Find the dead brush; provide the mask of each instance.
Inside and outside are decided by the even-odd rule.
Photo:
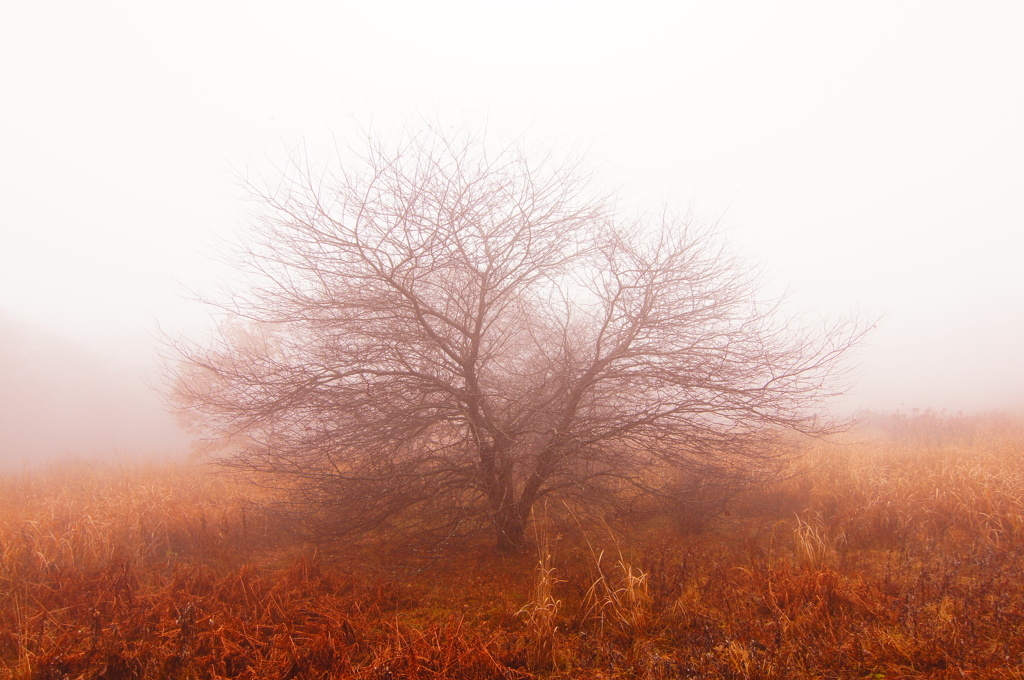
[[[829,539],[822,525],[820,518],[813,524],[797,516],[797,525],[794,531],[794,551],[797,563],[804,569],[812,571],[818,571],[833,562],[835,557],[835,550],[833,541]]]
[[[1024,477],[1016,458],[994,455],[993,451],[954,455],[934,474],[935,493],[925,508],[938,526],[956,528],[993,546],[1012,544],[1020,541],[1024,509]]]
[[[645,633],[650,627],[653,621],[652,612],[652,600],[649,588],[649,574],[627,562],[620,552],[615,568],[618,573],[610,578],[605,572],[602,562],[605,554],[603,550],[596,556],[595,563],[597,577],[586,593],[584,599],[586,613],[584,618],[595,617],[603,633],[607,623],[625,635],[636,636]]]
[[[572,542],[548,547],[539,531],[535,558],[469,559],[462,553],[433,572],[430,584],[400,585],[353,561],[294,557],[310,546],[281,542],[273,552],[263,547],[284,536],[251,525],[257,550],[250,552],[242,513],[233,505],[230,482],[172,468],[159,472],[75,469],[75,474],[0,477],[0,680],[59,678],[254,678],[455,679],[598,678],[670,678],[960,677],[1022,680],[1024,605],[1024,434],[1006,442],[979,440],[972,450],[893,450],[871,442],[809,472],[807,505],[783,522],[776,508],[740,504],[729,521],[702,535],[679,535],[671,525],[628,525],[617,532],[590,517]]]
[[[731,673],[732,677],[745,679],[759,677],[760,665],[749,647],[736,641],[731,641],[717,646],[714,651],[722,660]]]
[[[557,584],[565,582],[556,578],[556,571],[552,564],[553,557],[550,550],[545,549],[539,561],[531,601],[519,611],[519,615],[524,616],[527,631],[526,635],[529,660],[531,667],[539,669],[551,668],[555,666],[556,653],[557,617],[563,601],[554,597],[554,589]]]
[[[428,678],[462,680],[526,680],[536,677],[506,666],[494,653],[494,639],[486,639],[466,628],[462,619],[455,619],[444,623],[435,623],[422,630],[415,630],[397,623],[388,626],[385,643],[373,651],[363,664],[343,675],[338,674],[319,676],[311,673],[300,677],[349,677],[379,680],[424,680]]]
[[[581,620],[596,620],[602,635],[608,626],[627,637],[634,638],[646,633],[654,623],[653,600],[650,590],[649,574],[629,562],[624,556],[614,531],[605,522],[604,527],[615,545],[619,558],[611,575],[607,574],[603,564],[605,553],[603,549],[598,551],[586,535],[586,531],[577,514],[567,507],[569,514],[575,521],[584,537],[593,567],[592,583],[583,595],[583,612]]]

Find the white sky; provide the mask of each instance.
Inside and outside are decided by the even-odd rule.
[[[208,288],[218,275],[208,245],[237,229],[246,211],[236,169],[259,169],[282,148],[352,129],[352,120],[380,126],[427,117],[458,122],[487,120],[490,129],[581,149],[629,201],[676,204],[723,224],[730,243],[766,267],[774,290],[790,287],[796,307],[825,314],[853,310],[886,315],[862,352],[859,385],[846,406],[975,409],[1024,405],[1024,273],[1024,2],[676,2],[670,3],[530,2],[116,2],[8,2],[0,14],[0,311],[10,319],[46,327],[95,351],[144,357],[155,325],[188,331],[206,314],[181,298],[182,284]]]

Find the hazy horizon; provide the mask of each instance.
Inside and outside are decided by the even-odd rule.
[[[525,135],[540,149],[575,150],[627,204],[658,209],[662,202],[719,226],[730,248],[764,270],[768,296],[789,291],[790,308],[814,318],[857,313],[880,322],[858,354],[855,384],[836,410],[1024,411],[1024,279],[1019,272],[1024,246],[1024,41],[1024,6],[1007,2],[944,7],[921,3],[865,3],[847,7],[802,3],[773,8],[757,3],[638,4],[627,12],[610,5],[530,2],[507,8],[474,2],[348,4],[188,3],[160,8],[116,1],[14,5],[0,29],[6,107],[0,112],[0,199],[0,460],[119,451],[183,451],[187,442],[148,383],[158,382],[157,339],[161,333],[190,336],[209,326],[209,311],[186,298],[186,289],[212,293],[229,272],[211,249],[246,228],[252,209],[238,180],[244,173],[272,174],[288,149],[350,143],[359,124],[385,130],[430,119],[449,124],[486,127],[497,138]]]

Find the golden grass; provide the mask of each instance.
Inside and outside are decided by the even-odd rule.
[[[1024,678],[1024,428],[1010,419],[960,419],[923,415],[883,419],[857,443],[818,445],[807,455],[804,474],[738,497],[724,516],[701,532],[679,532],[671,518],[635,524],[587,524],[573,538],[540,529],[538,555],[498,556],[484,546],[446,555],[418,576],[401,575],[394,555],[337,551],[330,561],[252,508],[259,493],[202,469],[180,466],[122,468],[71,464],[0,478],[0,678],[532,678]]]

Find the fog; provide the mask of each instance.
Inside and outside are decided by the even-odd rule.
[[[159,382],[155,336],[201,335],[211,319],[186,293],[231,285],[231,273],[213,254],[217,242],[235,240],[252,214],[239,178],[275,172],[290,148],[345,145],[361,126],[383,129],[428,119],[484,127],[496,137],[526,135],[535,147],[578,151],[627,205],[676,205],[718,224],[729,246],[763,268],[766,294],[788,293],[790,307],[814,318],[858,313],[880,321],[860,353],[854,385],[836,410],[924,408],[970,411],[1024,408],[1024,278],[1019,273],[1024,244],[1024,40],[1024,6],[1019,3],[787,3],[783,8],[757,3],[539,3],[179,3],[163,6],[101,0],[96,3],[16,3],[0,23],[3,98],[0,122],[0,458],[10,462],[68,455],[179,455],[188,447],[150,384]]]
[[[74,341],[0,317],[0,383],[5,387],[0,396],[1,468],[9,469],[27,466],[42,461],[66,458],[91,460],[100,457],[124,460],[160,459],[183,456],[190,440],[167,411],[156,387],[161,377],[141,346],[126,346],[115,356],[112,347],[105,353],[92,352]]]

